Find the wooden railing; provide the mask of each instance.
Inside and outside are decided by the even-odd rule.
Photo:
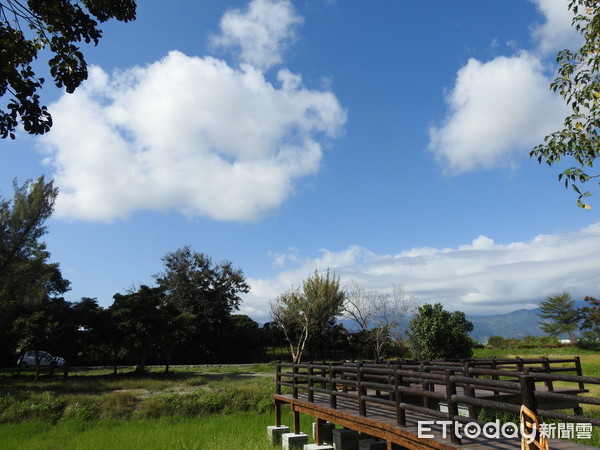
[[[329,408],[336,410],[339,398],[352,399],[358,403],[358,415],[366,417],[373,405],[385,405],[395,411],[397,424],[406,427],[406,413],[411,411],[431,417],[464,423],[477,421],[478,409],[519,414],[521,404],[540,416],[570,422],[600,425],[600,419],[582,416],[579,404],[600,405],[600,399],[578,395],[585,392],[585,384],[600,384],[600,377],[582,377],[579,358],[554,360],[544,358],[540,359],[496,360],[471,360],[459,362],[435,361],[421,362],[407,361],[380,363],[278,363],[276,371],[276,395],[287,393],[297,400],[301,395],[309,402],[315,402],[315,394],[320,394],[317,400],[328,402]],[[549,402],[559,402],[577,405],[579,414],[569,414],[542,407]],[[468,417],[459,414],[459,407],[468,408]],[[455,434],[452,426],[452,443],[461,443]],[[573,371],[578,375],[565,375],[558,372]],[[447,412],[440,411],[440,403],[446,404]],[[562,367],[566,363],[573,363],[573,368]],[[556,388],[554,382],[560,382],[562,387]],[[543,390],[536,382],[546,386]]]

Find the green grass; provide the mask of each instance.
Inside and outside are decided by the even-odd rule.
[[[0,449],[139,449],[143,448],[162,449],[271,449],[266,436],[266,426],[273,425],[272,398],[274,391],[274,364],[261,364],[252,366],[179,367],[166,374],[162,368],[153,369],[143,377],[135,375],[132,368],[121,369],[115,377],[110,369],[75,372],[66,380],[58,376],[53,377],[43,376],[36,384],[31,373],[16,376],[10,373],[0,374]],[[564,357],[576,354],[581,356],[584,375],[600,376],[600,354],[596,352],[585,352],[572,348],[549,349],[489,350],[477,349],[475,357],[541,356]],[[301,414],[301,430],[310,435],[312,418]],[[600,445],[600,427],[594,427],[594,439],[580,442],[589,445]],[[600,408],[584,406],[586,416],[600,418]],[[290,426],[292,422],[288,408],[283,408],[282,422]],[[591,396],[600,397],[600,387],[589,385]]]
[[[46,423],[30,422],[0,427],[0,438],[1,446],[4,450],[15,449],[75,449],[79,450],[116,449],[230,449],[261,450],[272,448],[268,443],[266,431],[267,426],[273,424],[273,417],[269,414],[258,414],[237,413],[229,415],[213,415],[197,419],[176,417],[167,417],[156,420],[143,420],[127,421],[106,419],[89,422],[73,419],[50,425]]]
[[[214,448],[257,449],[270,448],[267,441],[266,427],[273,424],[272,397],[274,390],[274,366],[266,364],[247,367],[193,367],[179,368],[166,375],[160,368],[140,377],[134,374],[132,369],[112,376],[112,371],[76,372],[65,381],[60,377],[43,377],[36,384],[31,373],[16,376],[11,374],[0,375],[0,448],[55,449],[92,449],[153,448],[210,449]]]
[[[576,356],[580,356],[583,376],[600,377],[600,353],[596,351],[579,349],[575,347],[561,347],[557,348],[508,349],[475,349],[473,357],[488,358],[496,356],[506,358],[518,357],[529,358],[541,357],[556,358],[566,358]],[[592,439],[573,440],[582,444],[600,447],[600,427],[593,427]],[[600,407],[598,406],[581,404],[585,416],[597,419],[600,419]],[[596,398],[600,398],[600,385],[587,384],[586,388],[590,391],[583,395]],[[565,385],[555,381],[554,385],[558,387]],[[572,415],[572,410],[561,411]]]

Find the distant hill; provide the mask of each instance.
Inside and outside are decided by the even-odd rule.
[[[539,327],[540,316],[538,316],[539,308],[533,309],[522,309],[513,311],[508,313],[492,315],[466,315],[467,319],[473,323],[474,329],[470,334],[477,342],[486,342],[488,337],[495,336],[499,336],[505,338],[517,338],[521,339],[528,335],[535,336],[542,336],[547,335]],[[356,326],[352,321],[346,320],[339,321],[349,330],[356,331]],[[575,303],[575,308],[585,306],[585,302],[581,301]],[[409,318],[406,323],[410,322]]]
[[[522,338],[528,335],[535,336],[543,336],[547,334],[539,329],[539,308],[533,309],[522,309],[503,314],[491,315],[467,315],[467,319],[473,323],[475,329],[470,333],[474,339],[480,342],[485,342],[491,336],[499,336],[505,338]],[[575,302],[574,308],[579,308],[587,305],[582,299]],[[569,336],[565,335],[561,338],[566,338]]]
[[[528,335],[537,336],[542,336],[546,334],[540,330],[538,322],[540,321],[538,314],[540,309],[537,308],[533,309],[522,309],[503,314],[479,316],[471,316],[467,315],[467,319],[473,323],[474,328],[470,335],[476,340],[480,342],[486,341],[491,336],[500,336],[506,338],[522,338]]]

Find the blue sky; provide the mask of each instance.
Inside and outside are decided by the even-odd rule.
[[[131,24],[107,23],[99,47],[84,48],[91,68],[89,80],[70,96],[48,83],[43,94],[56,123],[48,135],[34,138],[21,133],[14,142],[3,141],[0,189],[6,198],[12,194],[11,182],[44,175],[53,179],[61,191],[46,239],[50,253],[72,284],[67,300],[96,297],[103,306],[111,305],[113,295],[143,283],[151,284],[165,254],[187,244],[217,261],[227,260],[243,270],[252,288],[239,310],[260,322],[268,320],[268,301],[301,282],[316,269],[334,271],[342,280],[386,292],[399,285],[422,302],[437,302],[473,314],[490,314],[535,307],[543,297],[566,290],[576,297],[599,294],[600,206],[592,196],[590,211],[576,208],[576,196],[556,181],[559,167],[540,166],[527,154],[547,133],[559,128],[566,111],[562,100],[548,90],[557,50],[577,45],[565,0],[431,2],[426,3],[383,0],[368,2],[330,0],[172,1],[145,0],[138,5],[138,19]]]

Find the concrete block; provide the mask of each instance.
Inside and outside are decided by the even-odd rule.
[[[304,450],[334,450],[334,447],[330,445],[325,444],[321,445],[313,444],[306,444],[308,445],[304,445]]]
[[[464,417],[469,417],[469,409],[467,405],[463,404],[459,404],[458,407],[458,415]],[[448,411],[448,406],[447,402],[440,402],[439,404],[439,408],[440,412],[447,413]]]
[[[387,444],[385,441],[373,439],[360,439],[359,442],[359,450],[386,450],[387,448]]]
[[[282,446],[283,450],[302,449],[304,448],[304,445],[308,444],[308,435],[301,433],[297,434],[293,433],[283,433],[282,436]]]
[[[323,441],[325,442],[332,443],[333,441],[332,436],[332,432],[335,428],[335,424],[330,422],[325,422],[323,425],[322,429],[323,435]],[[316,438],[316,422],[312,422],[312,435],[313,439]]]
[[[358,442],[359,434],[357,431],[348,429],[336,429],[332,431],[333,443],[335,450],[358,450]]]
[[[290,427],[281,425],[283,426],[268,426],[267,431],[269,439],[272,445],[281,445],[281,438],[284,433],[290,433]]]

